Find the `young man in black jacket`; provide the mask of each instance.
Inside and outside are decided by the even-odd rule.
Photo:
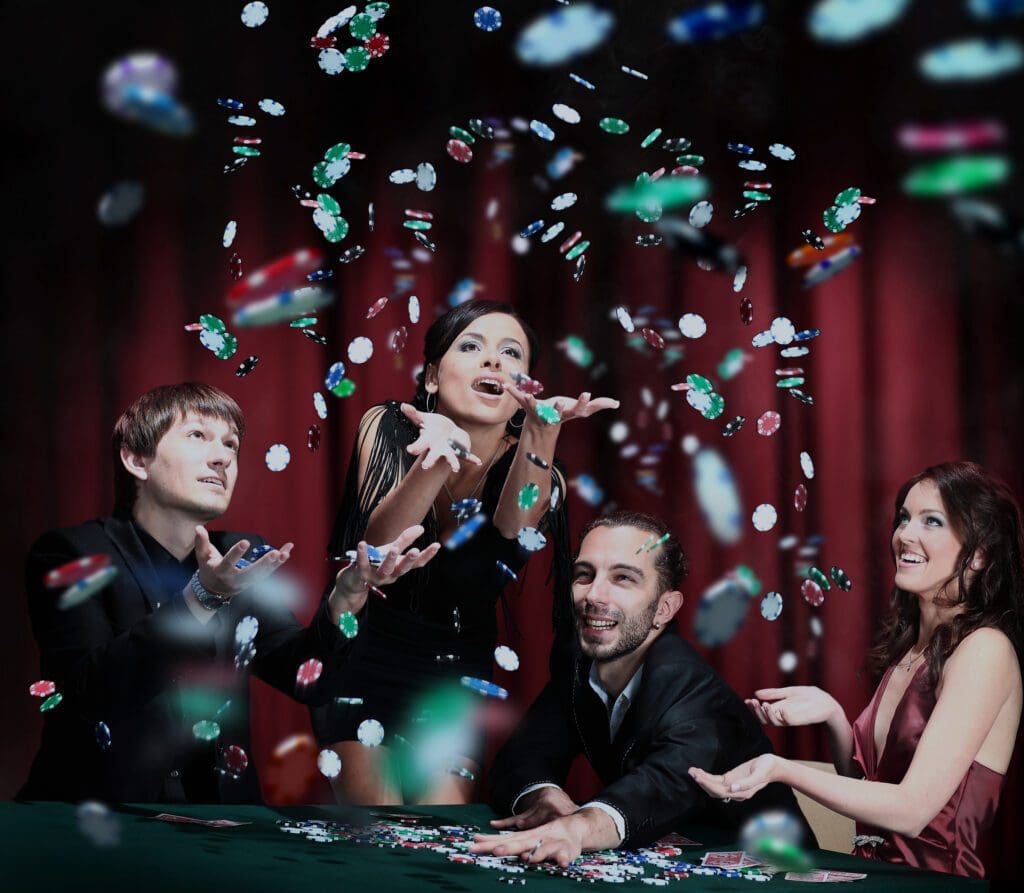
[[[686,557],[662,521],[642,513],[618,512],[597,519],[585,527],[571,577],[575,612],[575,647],[553,661],[552,677],[497,757],[490,773],[494,808],[509,817],[491,824],[514,833],[478,836],[472,852],[518,855],[530,862],[553,860],[565,866],[584,851],[643,846],[688,822],[738,827],[744,820],[765,809],[783,809],[798,817],[810,842],[814,840],[788,787],[772,784],[744,804],[711,800],[687,774],[691,766],[714,766],[719,772],[755,755],[772,751],[771,745],[745,704],[675,630],[672,621],[684,601],[679,588],[686,571]],[[574,757],[582,751],[606,786],[595,799],[578,806],[561,787]]]
[[[117,422],[112,436],[117,496],[114,515],[44,534],[32,547],[26,567],[30,616],[41,655],[42,676],[63,698],[46,716],[40,748],[19,798],[145,802],[260,802],[260,788],[246,753],[249,746],[248,671],[297,699],[313,704],[331,697],[332,683],[348,658],[370,585],[383,585],[430,560],[440,546],[403,553],[423,528],[410,528],[388,547],[390,556],[376,569],[368,563],[365,544],[359,545],[357,562],[342,570],[308,627],[302,627],[282,604],[281,589],[269,577],[289,560],[292,543],[259,554],[251,551],[265,544],[260,536],[208,531],[204,525],[227,511],[237,478],[245,420],[235,400],[216,388],[198,383],[161,386],[139,397]],[[99,573],[113,575],[91,598],[73,589],[61,592],[75,572],[51,573],[81,559],[109,566]]]

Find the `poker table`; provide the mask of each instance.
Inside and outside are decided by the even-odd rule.
[[[359,824],[367,816],[333,807],[111,805],[102,826],[117,826],[116,839],[86,835],[79,809],[73,804],[0,802],[0,890],[70,890],[215,891],[278,892],[297,889],[313,893],[342,890],[433,893],[496,892],[503,871],[450,861],[444,853],[399,846],[381,846],[348,840],[314,841],[295,831],[296,824],[313,820]],[[987,883],[821,851],[811,853],[815,867],[867,873],[867,878],[856,882],[858,891],[960,891],[988,889]],[[373,809],[370,822],[404,813],[423,825],[485,826],[495,814],[484,805]],[[761,884],[738,878],[690,876],[667,884],[689,890],[808,889],[808,883],[786,882],[782,873]],[[688,847],[676,858],[696,863],[708,849],[735,850],[737,842],[721,830],[693,826],[679,830],[702,846]],[[530,891],[579,889],[576,880],[532,870],[516,875]],[[225,819],[248,823],[234,827],[214,827],[154,820],[160,812],[206,820]],[[652,890],[637,878],[628,878],[618,889]],[[644,874],[653,878],[656,869],[647,865]]]

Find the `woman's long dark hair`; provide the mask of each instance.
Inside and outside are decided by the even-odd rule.
[[[522,328],[527,338],[529,354],[527,369],[531,374],[537,363],[540,350],[540,343],[534,330],[509,303],[480,300],[473,300],[458,305],[445,313],[432,324],[425,335],[423,369],[416,377],[417,387],[412,403],[421,411],[426,411],[428,396],[425,385],[426,370],[429,365],[438,363],[460,334],[475,320],[490,314],[505,314],[516,320]],[[506,426],[507,433],[517,436],[522,426],[524,413],[519,409]]]
[[[936,687],[944,664],[962,639],[976,629],[989,626],[1002,630],[1011,640],[1020,658],[1024,641],[1024,529],[1020,508],[1007,486],[974,462],[956,461],[929,467],[906,482],[897,494],[890,538],[895,533],[906,498],[913,485],[928,480],[937,487],[954,532],[963,545],[954,572],[947,584],[943,606],[966,605],[964,611],[936,629],[925,651],[928,667],[927,685]],[[894,586],[891,597],[891,613],[871,654],[872,668],[879,673],[905,655],[918,640],[919,606],[917,596]],[[976,553],[984,559],[983,568],[968,575],[969,565]]]

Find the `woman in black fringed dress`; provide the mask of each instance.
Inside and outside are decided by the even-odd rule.
[[[526,562],[541,533],[554,553],[549,578],[554,576],[553,623],[557,634],[572,627],[565,472],[553,455],[562,423],[619,405],[615,400],[560,397],[539,401],[530,392],[539,343],[532,329],[506,304],[473,300],[451,309],[430,327],[425,338],[424,365],[412,405],[393,401],[371,408],[361,421],[330,546],[331,556],[339,557],[362,541],[372,544],[390,542],[394,532],[420,522],[426,530],[417,547],[463,538],[462,525],[475,525],[474,509],[486,516],[481,526],[461,546],[443,549],[429,564],[385,588],[386,598],[373,597],[366,607],[344,685],[333,703],[313,711],[313,723],[319,741],[339,754],[343,767],[332,783],[339,800],[369,804],[401,804],[409,794],[418,802],[469,802],[483,752],[478,734],[464,741],[448,768],[415,791],[404,791],[383,768],[394,748],[409,747],[399,734],[410,725],[417,700],[438,686],[463,676],[490,679],[497,634],[496,605],[508,583]],[[375,718],[384,728],[384,746],[367,748],[358,738],[361,722]]]

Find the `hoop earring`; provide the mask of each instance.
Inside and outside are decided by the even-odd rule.
[[[428,392],[426,396],[425,405],[425,411],[429,413],[435,411],[437,404],[437,395]],[[434,407],[430,407],[429,401],[431,396],[435,396],[435,402]]]
[[[516,430],[522,429],[525,419],[525,413],[523,419],[518,425],[513,423],[512,419],[509,420],[507,424],[508,426]]]

